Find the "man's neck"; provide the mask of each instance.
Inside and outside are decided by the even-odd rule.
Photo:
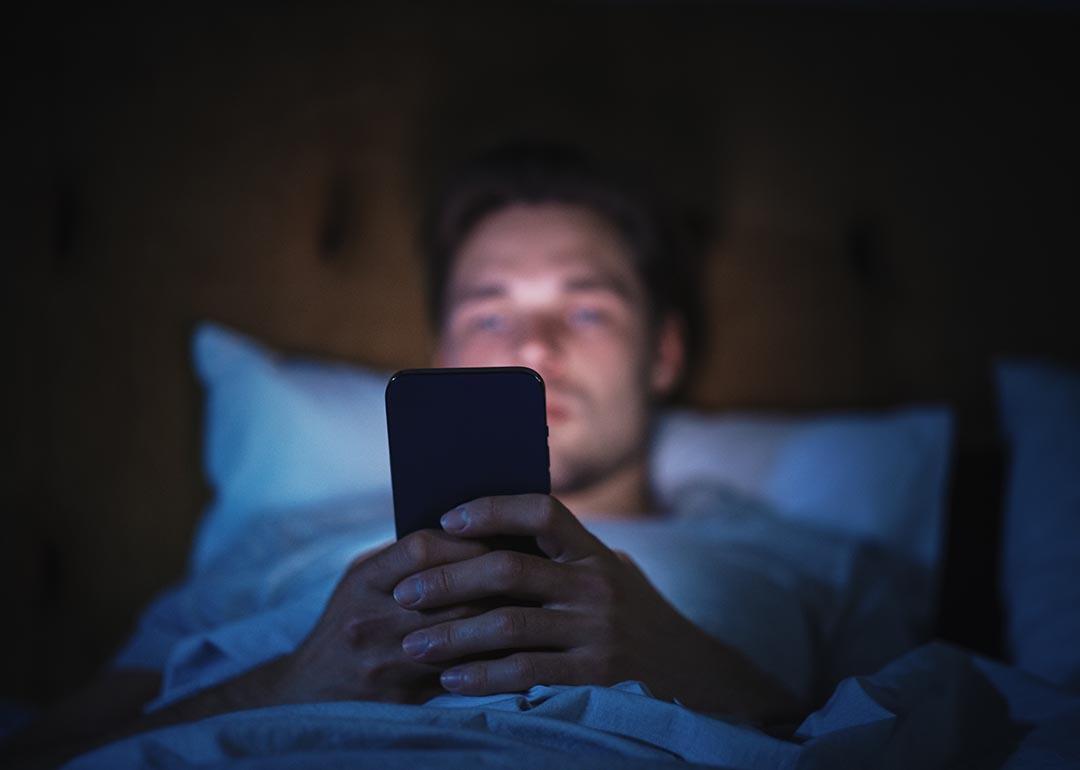
[[[650,514],[651,498],[649,493],[647,465],[643,457],[628,464],[588,488],[564,493],[555,492],[554,496],[580,519],[591,521],[638,518]]]

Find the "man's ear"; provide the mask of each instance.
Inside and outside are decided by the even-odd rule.
[[[686,339],[685,322],[677,313],[670,313],[660,323],[654,337],[653,361],[650,385],[654,396],[661,399],[669,395],[678,384],[685,369],[686,357]]]

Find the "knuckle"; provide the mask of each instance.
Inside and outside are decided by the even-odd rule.
[[[429,629],[427,633],[430,641],[431,649],[436,650],[444,650],[453,647],[457,639],[458,635],[454,624],[450,623]]]
[[[371,639],[378,630],[373,622],[372,618],[365,616],[347,617],[341,623],[341,633],[348,642],[355,646],[363,646]]]
[[[426,530],[420,530],[409,535],[403,542],[405,555],[411,564],[425,564],[431,557],[434,546],[434,537],[432,533]]]
[[[494,577],[502,588],[513,588],[519,585],[522,580],[526,567],[523,555],[515,551],[500,551],[495,554],[493,566]]]
[[[446,596],[452,593],[454,582],[451,572],[445,568],[439,568],[432,573],[430,577],[430,581],[424,581],[430,584],[425,585],[424,597],[441,595]]]
[[[508,613],[504,611],[497,611],[492,613],[491,624],[493,632],[501,639],[509,637],[513,630],[513,622]]]
[[[536,667],[534,658],[531,655],[525,654],[514,655],[510,660],[510,672],[513,679],[518,683],[524,686],[530,686],[536,683]]]
[[[512,641],[521,638],[525,633],[527,621],[524,614],[517,610],[509,609],[502,609],[493,612],[493,621],[494,631],[501,637]]]
[[[497,515],[497,510],[496,499],[493,497],[485,497],[483,500],[483,505],[479,506],[476,512],[478,519],[478,523],[491,525],[490,524],[496,521]]]
[[[486,665],[478,665],[469,671],[469,678],[473,687],[476,691],[485,692],[488,688],[488,684],[489,680],[488,669]]]
[[[541,495],[539,498],[537,512],[537,521],[539,529],[543,531],[551,531],[557,523],[558,514],[558,510],[554,500],[550,495]]]

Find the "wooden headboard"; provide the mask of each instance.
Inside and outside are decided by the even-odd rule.
[[[45,698],[84,678],[121,641],[142,603],[182,572],[191,532],[208,494],[198,468],[200,396],[189,365],[188,336],[198,319],[213,318],[287,349],[394,367],[425,364],[429,348],[414,232],[429,182],[474,150],[506,137],[563,138],[646,167],[712,234],[704,279],[710,337],[689,399],[698,406],[800,410],[946,400],[958,409],[962,450],[992,451],[996,440],[990,367],[995,354],[1026,353],[1080,359],[1076,290],[1060,279],[1060,265],[1076,257],[1077,122],[1061,95],[1077,29],[1073,16],[842,10],[711,5],[477,4],[468,11],[432,4],[235,11],[186,9],[109,18],[96,12],[62,22],[30,15],[17,30],[30,77],[15,90],[12,199],[5,306],[14,342],[6,402],[14,457],[5,487],[8,528],[0,554],[10,610],[0,693]]]

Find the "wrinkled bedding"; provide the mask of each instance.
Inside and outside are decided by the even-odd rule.
[[[674,606],[712,634],[734,646],[806,699],[827,704],[786,736],[654,699],[639,682],[614,687],[537,687],[526,693],[473,698],[447,694],[420,706],[356,702],[294,705],[230,714],[132,737],[74,760],[72,767],[247,766],[295,768],[334,765],[385,767],[517,767],[580,765],[654,766],[673,762],[722,767],[941,766],[958,760],[1020,767],[1061,757],[1080,759],[1080,700],[1034,678],[940,644],[912,650],[926,626],[925,575],[856,541],[823,534],[771,515],[769,510],[718,487],[688,488],[668,517],[641,522],[611,522],[590,527],[604,542],[631,555]],[[371,498],[312,508],[264,512],[245,534],[152,604],[114,666],[161,669],[164,683],[153,710],[293,649],[315,622],[341,571],[357,554],[390,537],[390,500]]]
[[[1080,697],[1067,695],[1027,675],[940,644],[923,647],[902,657],[874,675],[843,680],[825,706],[806,719],[790,737],[775,737],[755,727],[700,713],[650,697],[641,684],[625,683],[615,687],[535,687],[527,693],[479,698],[443,695],[422,706],[351,702],[286,706],[230,714],[137,736],[85,755],[68,765],[73,769],[132,767],[230,767],[321,768],[332,766],[387,768],[564,767],[654,767],[670,765],[737,768],[934,767],[951,766],[1029,768],[1058,767],[1080,762]]]
[[[855,540],[822,533],[771,514],[767,508],[718,486],[687,488],[668,517],[641,521],[596,523],[590,527],[607,545],[631,555],[661,593],[681,612],[711,634],[734,646],[806,700],[823,699],[844,675],[871,672],[915,644],[926,618],[923,574]],[[392,507],[388,498],[365,499],[265,513],[217,559],[153,602],[132,639],[113,663],[118,667],[163,670],[164,687],[154,709],[295,648],[315,623],[339,576],[357,554],[392,538]]]

